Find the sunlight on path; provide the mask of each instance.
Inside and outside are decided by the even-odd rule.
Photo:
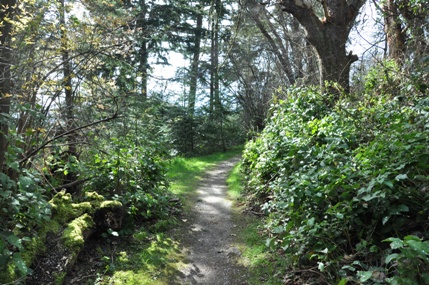
[[[235,227],[231,220],[231,209],[232,203],[225,198],[227,187],[225,182],[229,172],[240,158],[235,158],[218,165],[216,169],[209,171],[203,183],[198,190],[199,198],[189,220],[188,233],[183,242],[187,247],[188,252],[188,267],[181,269],[182,275],[179,280],[172,281],[172,284],[239,285],[246,285],[246,270],[242,267],[238,265],[236,261],[240,254],[239,250],[233,246],[233,241],[234,237],[231,230]]]

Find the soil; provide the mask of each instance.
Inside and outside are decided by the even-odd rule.
[[[239,249],[234,244],[236,239],[234,233],[237,226],[233,221],[232,216],[232,202],[226,198],[226,192],[227,188],[226,181],[228,175],[233,166],[239,161],[238,157],[222,162],[214,169],[207,172],[206,175],[197,191],[197,195],[196,202],[188,215],[182,219],[185,223],[185,230],[180,229],[181,234],[180,242],[185,248],[188,258],[188,263],[187,267],[180,270],[182,274],[171,284],[185,284],[224,285],[245,285],[247,277],[247,270],[237,262],[241,254]]]

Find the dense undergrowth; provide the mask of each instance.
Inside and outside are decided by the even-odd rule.
[[[365,94],[346,96],[333,104],[326,94],[321,94],[317,88],[295,88],[287,91],[286,99],[277,101],[271,109],[271,116],[264,131],[246,145],[243,157],[243,169],[247,182],[247,191],[253,197],[252,201],[268,214],[265,228],[269,236],[267,243],[272,247],[283,252],[295,265],[290,272],[309,273],[317,271],[316,276],[324,276],[317,281],[328,284],[429,284],[429,206],[427,202],[429,197],[429,99],[416,84],[399,79],[398,69],[386,69],[368,74]]]

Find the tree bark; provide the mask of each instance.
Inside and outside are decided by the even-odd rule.
[[[365,0],[353,0],[349,1],[339,0],[323,0],[322,4],[325,17],[321,19],[317,16],[313,7],[305,1],[297,0],[282,0],[281,5],[283,6],[283,10],[293,15],[300,23],[306,31],[306,36],[309,42],[315,49],[317,53],[320,69],[320,83],[323,87],[325,81],[331,81],[339,83],[347,93],[350,90],[349,81],[350,66],[353,62],[358,60],[358,56],[346,52],[346,43],[351,29],[357,16],[359,10],[365,2]]]
[[[6,0],[1,2],[0,7],[0,85],[0,172],[5,172],[5,155],[7,150],[8,142],[7,138],[9,129],[7,121],[10,113],[11,97],[12,89],[11,80],[11,72],[10,67],[12,63],[11,40],[11,35],[12,23],[6,19],[11,19],[15,16],[16,0]]]
[[[65,8],[65,0],[60,0],[60,20],[61,42],[61,53],[63,64],[63,85],[65,96],[65,103],[66,107],[65,116],[66,126],[66,130],[71,130],[75,128],[74,113],[74,95],[72,83],[72,65],[69,52],[69,40],[67,34],[67,30],[65,18],[66,9]],[[67,138],[69,153],[73,155],[77,155],[76,146],[77,141],[76,137],[76,133],[71,133]]]
[[[221,109],[220,93],[219,74],[218,70],[219,68],[219,26],[221,7],[221,0],[213,0],[212,7],[213,12],[211,28],[211,55],[210,78],[210,104],[209,109],[211,114],[218,113]]]
[[[139,72],[141,76],[141,83],[140,92],[143,99],[147,99],[148,92],[147,88],[148,80],[148,65],[149,67],[148,58],[149,60],[148,44],[146,28],[147,23],[146,22],[146,17],[148,12],[146,2],[145,0],[140,0],[139,3],[140,9],[141,9],[139,18],[137,22],[137,27],[141,30],[142,36],[140,41],[139,60]]]
[[[405,36],[402,31],[401,22],[399,18],[399,12],[397,7],[393,0],[386,0],[386,1],[383,7],[385,27],[386,40],[388,49],[388,57],[394,60],[400,65],[402,65],[404,58],[406,46],[405,41]]]
[[[194,33],[194,38],[195,36],[194,43],[193,56],[191,65],[190,78],[190,87],[188,101],[188,115],[193,117],[195,110],[196,94],[197,88],[199,64],[200,52],[200,47],[202,35],[202,23],[203,17],[199,10],[198,12],[196,22],[196,27]]]

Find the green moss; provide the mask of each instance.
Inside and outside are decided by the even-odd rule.
[[[122,207],[122,203],[118,201],[103,201],[100,206],[100,208],[107,208]]]
[[[94,226],[94,222],[92,218],[86,213],[85,214],[77,218],[68,224],[67,228],[63,231],[62,239],[65,246],[71,250],[79,250],[83,246],[84,242],[84,231],[88,230]]]
[[[51,204],[52,208],[53,218],[59,222],[61,224],[62,224],[75,217],[76,216],[75,211],[71,205],[72,205],[72,199],[71,195],[63,190],[63,191],[58,192],[49,202]]]
[[[79,203],[72,203],[72,196],[64,191],[60,191],[48,202],[52,205],[53,219],[57,221],[61,224],[64,224],[71,220],[84,214],[85,213],[93,214],[96,208],[100,206],[101,202],[104,197],[94,192],[87,193],[87,198],[91,200],[91,201]]]
[[[100,207],[101,203],[105,200],[104,196],[101,195],[94,191],[95,192],[86,192],[85,195],[86,199],[90,201],[91,204],[96,208]]]
[[[86,198],[92,201],[97,201],[101,202],[105,200],[104,196],[101,195],[94,191],[95,192],[86,192],[85,195]]]
[[[77,203],[72,203],[71,205],[76,215],[77,213],[79,217],[81,215],[84,213],[88,213],[90,214],[94,212],[94,210],[93,205],[89,202],[82,202],[82,203],[75,204]]]
[[[16,281],[17,277],[15,272],[15,268],[14,264],[10,263],[8,263],[6,268],[2,273],[0,270],[0,281],[5,283],[9,283],[12,284],[15,279]],[[2,282],[1,284],[3,284]]]

